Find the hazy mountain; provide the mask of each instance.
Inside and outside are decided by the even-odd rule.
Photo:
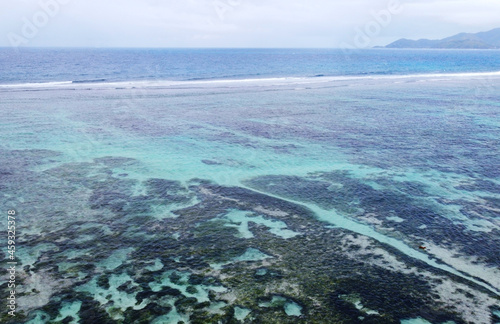
[[[475,49],[496,49],[500,48],[500,27],[486,32],[474,33],[462,33],[446,38],[439,40],[422,39],[418,40],[400,39],[384,47],[387,48],[444,48]]]

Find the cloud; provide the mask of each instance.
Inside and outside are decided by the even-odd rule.
[[[99,46],[122,47],[337,47],[343,41],[352,41],[357,28],[363,28],[373,20],[372,12],[386,9],[391,0],[313,0],[307,1],[299,0],[144,0],[63,0],[69,3],[61,6],[60,11],[29,40],[27,46]],[[439,38],[463,31],[474,32],[499,27],[497,15],[500,10],[500,1],[480,0],[473,1],[459,0],[399,0],[404,4],[405,12],[391,18],[391,23],[383,28],[372,40],[373,46],[402,37],[417,38],[421,37]],[[63,1],[59,0],[3,0],[0,6],[0,46],[9,46],[7,35],[14,33],[22,36],[23,24],[41,10],[40,2]]]

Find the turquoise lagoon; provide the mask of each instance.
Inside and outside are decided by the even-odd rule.
[[[18,317],[15,322],[4,316],[2,322],[57,323],[492,323],[500,322],[500,235],[500,77],[498,73],[297,78],[179,82],[172,81],[0,86],[1,200],[4,207],[18,210]]]

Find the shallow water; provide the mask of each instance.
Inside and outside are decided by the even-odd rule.
[[[39,323],[66,319],[76,322],[138,322],[167,323],[207,321],[264,321],[305,323],[311,320],[355,323],[361,319],[380,323],[419,322],[443,323],[449,321],[483,323],[498,321],[500,286],[500,235],[500,131],[499,104],[500,76],[488,75],[333,78],[242,82],[188,83],[142,87],[134,83],[121,87],[90,85],[0,89],[2,121],[0,130],[2,205],[19,211],[18,260],[22,265],[19,305],[27,322]],[[46,284],[43,292],[38,289],[40,283]]]

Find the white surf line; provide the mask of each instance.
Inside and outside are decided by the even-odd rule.
[[[328,211],[320,208],[314,205],[298,202],[275,195],[250,188],[242,184],[241,187],[256,192],[282,200],[307,208],[315,213],[319,220],[353,232],[373,238],[379,242],[387,244],[397,249],[406,255],[424,262],[430,266],[458,276],[485,288],[497,295],[500,296],[500,292],[495,288],[485,283],[468,276],[445,264],[440,264],[433,260],[428,255],[415,250],[398,240],[384,235],[376,231],[369,226],[350,219],[332,211]]]
[[[0,84],[0,90],[5,89],[23,89],[54,88],[54,87],[67,88],[71,87],[78,88],[87,88],[91,87],[92,89],[101,88],[126,87],[130,88],[137,87],[143,88],[170,87],[192,85],[212,85],[253,84],[262,85],[262,83],[273,86],[290,85],[318,84],[339,81],[364,80],[384,80],[415,78],[439,78],[443,77],[452,78],[483,77],[500,77],[500,71],[491,71],[487,72],[466,72],[444,73],[436,73],[380,75],[337,75],[317,77],[305,76],[291,76],[260,78],[232,79],[227,79],[185,80],[170,80],[166,79],[152,80],[109,81],[91,80],[88,82],[77,82],[80,80],[68,81],[52,81],[36,83],[28,83]],[[277,84],[272,82],[278,82]]]

